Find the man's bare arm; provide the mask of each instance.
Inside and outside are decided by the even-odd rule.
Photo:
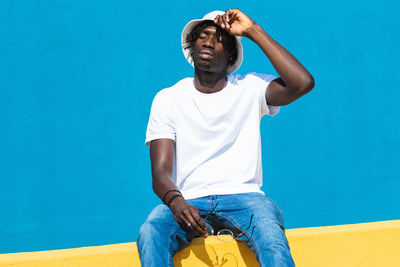
[[[190,223],[190,229],[199,235],[203,236],[207,236],[206,226],[200,216],[198,209],[191,205],[182,197],[175,197],[179,194],[174,191],[168,192],[171,190],[178,190],[178,189],[172,178],[172,173],[174,164],[175,152],[175,141],[168,139],[159,139],[151,141],[150,147],[150,153],[153,182],[153,189],[159,198],[167,203],[173,213],[175,219],[181,226],[185,227]]]
[[[152,182],[153,190],[161,200],[169,190],[177,190],[177,187],[173,181],[172,177],[172,173],[174,161],[175,149],[175,144],[173,140],[167,139],[158,139],[152,141],[150,145],[150,152],[152,175],[153,179]],[[170,193],[171,196],[164,200],[168,203],[169,198],[174,194]]]
[[[246,36],[257,44],[263,51],[270,61],[280,77],[269,84],[266,93],[267,104],[279,106],[288,104],[292,102],[310,91],[314,86],[314,80],[312,76],[302,65],[299,61],[284,48],[274,40],[264,31],[262,27],[257,24],[253,21],[245,14],[238,9],[226,10],[224,15],[218,17],[213,21],[233,35]]]
[[[246,36],[258,44],[263,51],[267,56],[281,78],[276,79],[270,83],[266,92],[266,97],[268,104],[278,106],[287,105],[310,91],[314,86],[314,80],[310,73],[305,69],[299,61],[284,48],[269,36],[258,24],[255,24],[246,34]]]

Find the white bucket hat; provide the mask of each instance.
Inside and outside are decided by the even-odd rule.
[[[182,32],[181,37],[182,50],[185,57],[189,63],[193,66],[194,66],[193,58],[192,58],[190,49],[186,49],[184,48],[189,46],[189,45],[186,40],[187,36],[193,29],[195,27],[200,23],[206,20],[210,20],[213,21],[216,16],[225,14],[225,12],[223,11],[214,11],[205,15],[202,19],[198,19],[192,20],[191,21],[187,23]],[[235,36],[236,41],[237,53],[237,58],[234,64],[228,66],[227,71],[228,75],[236,71],[241,66],[243,59],[243,49],[240,36]]]

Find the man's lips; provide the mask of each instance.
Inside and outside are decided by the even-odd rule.
[[[210,59],[214,57],[214,53],[210,50],[207,49],[203,49],[199,51],[199,56],[202,58],[206,59]]]

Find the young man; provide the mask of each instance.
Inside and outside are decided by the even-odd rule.
[[[275,41],[257,24],[237,8],[224,11],[214,11],[199,20],[193,20],[186,25],[182,33],[182,46],[185,57],[195,68],[194,78],[186,78],[169,88],[160,91],[154,99],[152,106],[146,137],[146,144],[150,146],[150,151],[154,191],[164,203],[157,206],[151,213],[141,228],[137,242],[142,266],[173,266],[173,255],[188,245],[193,237],[199,236],[207,237],[212,227],[216,232],[222,229],[229,229],[237,240],[245,242],[255,253],[261,266],[294,266],[287,240],[284,234],[283,216],[279,207],[260,190],[262,179],[260,124],[261,117],[266,114],[273,115],[279,111],[279,106],[288,104],[310,91],[314,85],[313,77],[292,55]],[[241,36],[245,36],[253,41],[261,48],[280,76],[276,78],[270,75],[251,73],[244,76],[231,74],[240,67],[243,57]]]

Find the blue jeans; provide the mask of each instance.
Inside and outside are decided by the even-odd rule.
[[[217,232],[220,229],[230,229],[237,236],[248,228],[237,240],[242,241],[254,252],[261,267],[265,266],[274,267],[294,266],[289,247],[284,231],[283,215],[279,206],[268,197],[260,193],[243,193],[245,194],[223,195],[210,196],[194,199],[187,200],[190,204],[198,208],[203,218],[207,217],[207,223],[211,225]],[[188,246],[195,235],[191,230],[182,228],[179,225],[175,220],[171,211],[166,205],[160,204],[154,208],[141,228],[138,236],[137,243],[142,267],[150,267],[173,266],[173,256],[179,251]],[[218,204],[212,214],[209,213],[218,202]],[[252,215],[253,217],[250,227],[249,226]]]

